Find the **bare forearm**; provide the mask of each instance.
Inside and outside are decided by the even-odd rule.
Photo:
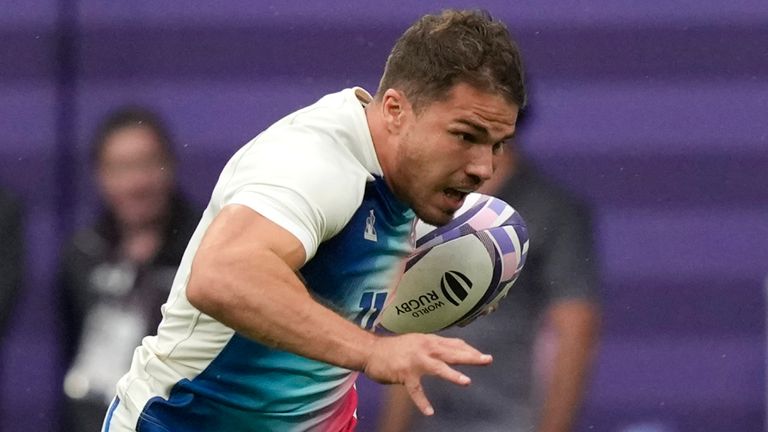
[[[553,367],[539,419],[538,432],[566,432],[571,430],[582,402],[586,381],[593,358],[598,333],[599,321],[597,307],[587,302],[572,302],[554,307],[550,314],[556,332],[557,346]]]
[[[375,336],[361,329],[312,299],[306,289],[290,267],[279,257],[269,251],[262,251],[256,256],[251,255],[247,261],[237,259],[237,252],[230,252],[232,259],[221,253],[201,253],[200,260],[196,259],[188,289],[188,295],[193,305],[205,313],[248,337],[274,347],[304,356],[354,370],[362,370]]]
[[[566,432],[571,430],[576,414],[580,408],[583,396],[586,373],[591,357],[588,351],[573,340],[560,346],[555,359],[554,368],[541,411],[538,432]]]
[[[390,385],[385,388],[384,397],[384,407],[379,418],[378,432],[407,432],[410,428],[413,416],[416,413],[410,400],[406,389],[400,385]]]

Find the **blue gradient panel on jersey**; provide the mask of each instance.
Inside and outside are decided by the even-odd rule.
[[[415,217],[414,212],[395,198],[382,178],[376,176],[374,181],[367,183],[364,198],[359,208],[350,221],[338,235],[320,245],[314,258],[302,268],[301,273],[315,298],[347,318],[356,322],[362,327],[370,329],[373,321],[385,302],[387,291],[397,277],[403,260],[412,250],[410,239],[412,224]]]
[[[141,415],[138,426],[139,431],[225,430],[230,432],[273,430],[300,430],[321,425],[333,415],[343,397],[352,385],[354,378],[348,370],[271,348],[235,334],[222,351],[202,373],[192,380],[182,380],[175,385],[168,400],[158,397],[149,401]],[[410,236],[414,213],[395,198],[382,178],[376,177],[374,181],[367,183],[363,201],[349,222],[340,233],[320,245],[316,254],[301,270],[301,274],[314,298],[348,319],[355,321],[364,328],[371,328],[386,300],[387,290],[398,276],[401,261],[411,252]]]
[[[222,431],[303,430],[320,424],[332,414],[337,402],[352,385],[352,378],[347,370],[267,347],[236,334],[206,370],[193,380],[182,380],[175,385],[168,400],[158,397],[150,400],[141,415],[139,431],[166,430],[152,428],[161,423],[168,430],[177,431],[203,430]]]

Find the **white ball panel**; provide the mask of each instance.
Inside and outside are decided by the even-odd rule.
[[[452,325],[461,317],[468,313],[483,297],[490,285],[494,264],[487,250],[475,235],[467,235],[437,246],[430,250],[404,274],[394,294],[394,299],[384,311],[381,323],[384,328],[397,333],[418,332],[433,332]],[[466,297],[461,299],[447,287],[443,289],[447,284],[441,282],[448,271],[464,274],[471,282],[471,288],[466,289]]]

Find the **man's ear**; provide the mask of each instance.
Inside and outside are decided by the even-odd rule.
[[[400,91],[391,88],[386,90],[382,98],[382,113],[388,132],[392,134],[397,134],[404,124],[408,113],[410,109],[410,104],[404,94]]]

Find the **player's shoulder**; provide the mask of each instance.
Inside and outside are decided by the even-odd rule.
[[[357,187],[372,179],[372,174],[379,174],[380,169],[368,127],[361,97],[371,97],[360,88],[350,88],[337,93],[329,94],[313,104],[289,115],[277,122],[246,145],[242,157],[259,161],[265,170],[287,169],[304,177],[311,177],[322,183],[334,182],[342,188],[346,185]]]
[[[249,201],[259,196],[279,206],[289,213],[297,211],[303,215],[299,219],[316,220],[318,239],[326,238],[329,233],[335,233],[346,224],[362,201],[366,185],[380,169],[368,128],[363,106],[356,100],[352,89],[324,97],[313,105],[285,117],[254,138],[236,153],[226,165],[214,191],[213,201],[221,206],[233,202],[242,203],[246,196]]]
[[[265,139],[283,135],[298,135],[307,134],[312,136],[311,141],[315,143],[340,144],[348,145],[363,144],[367,141],[367,123],[364,111],[364,101],[371,98],[362,88],[349,88],[336,93],[326,95],[313,104],[292,113],[274,124],[263,133]]]
[[[247,146],[256,147],[270,147],[270,151],[283,150],[290,151],[293,156],[300,157],[305,154],[312,157],[320,156],[324,159],[349,156],[365,156],[373,150],[364,109],[357,95],[365,91],[358,88],[352,88],[325,96],[313,104],[288,115],[275,123],[250,142]],[[364,164],[368,161],[363,157],[358,157],[359,161]]]

